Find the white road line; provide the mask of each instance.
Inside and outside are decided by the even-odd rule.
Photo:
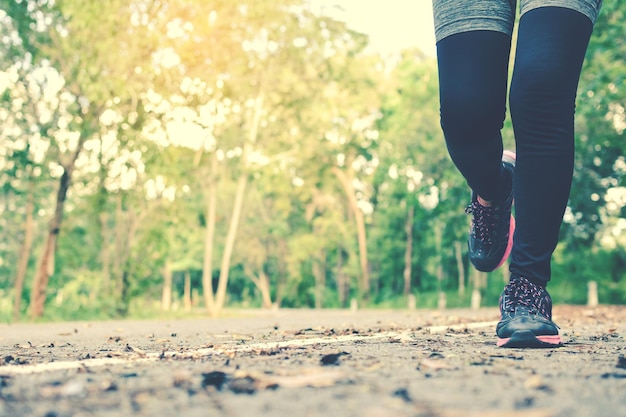
[[[314,345],[329,345],[364,340],[394,339],[407,342],[415,340],[415,330],[406,330],[399,332],[386,332],[369,335],[342,335],[297,339],[269,342],[253,343],[249,344],[196,349],[183,352],[176,351],[162,352],[143,352],[137,349],[129,352],[130,357],[122,357],[100,358],[21,365],[10,365],[0,366],[0,376],[9,376],[42,373],[46,372],[116,365],[135,364],[145,362],[156,362],[163,359],[172,358],[193,358],[224,354],[227,355],[242,352],[260,351],[275,349],[303,347]],[[421,329],[429,333],[442,333],[448,330],[458,330],[482,328],[495,326],[497,322],[492,321],[488,322],[479,322],[446,326],[432,326]]]

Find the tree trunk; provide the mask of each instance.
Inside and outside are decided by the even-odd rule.
[[[58,188],[54,215],[49,223],[48,234],[44,244],[43,251],[38,266],[31,291],[30,304],[32,318],[39,318],[44,314],[47,288],[50,276],[54,273],[54,265],[56,246],[63,218],[64,206],[71,180],[75,161],[75,158],[70,165],[64,167],[64,171],[60,179]]]
[[[124,231],[126,228],[126,221],[124,220],[124,216],[122,204],[122,197],[121,192],[118,192],[116,196],[115,227],[115,252],[114,265],[113,265],[115,277],[114,286],[114,294],[117,301],[122,300],[123,284],[123,255],[126,251],[124,244]]]
[[[111,271],[111,264],[110,266],[111,258],[109,244],[108,217],[108,213],[104,212],[99,214],[101,240],[100,257],[102,266],[103,288],[105,296],[109,296],[112,294]]]
[[[337,265],[336,276],[338,297],[339,305],[344,308],[347,307],[348,286],[346,281],[346,277],[343,271],[343,251],[341,247],[337,247]]]
[[[14,301],[13,318],[15,321],[19,320],[20,315],[22,295],[26,274],[31,253],[34,230],[33,212],[34,208],[34,197],[32,189],[29,192],[26,205],[26,217],[23,228],[24,232],[24,239],[21,246],[19,254],[17,268],[14,285],[14,291],[15,297]]]
[[[272,308],[271,289],[269,277],[262,271],[260,271],[259,276],[259,289],[261,293],[263,302],[263,307],[267,309]]]
[[[127,267],[125,267],[121,278],[121,302],[118,308],[118,313],[124,316],[128,313],[129,304],[130,300],[130,290],[129,292],[130,284],[130,277],[131,275]]]
[[[463,261],[462,244],[460,241],[456,241],[454,244],[458,272],[458,284],[459,282],[458,291],[459,295],[463,296],[465,292],[465,270]]]
[[[320,310],[323,306],[323,302],[326,283],[326,269],[324,260],[326,255],[321,251],[319,259],[313,259],[312,270],[315,280],[315,308]]]
[[[213,310],[211,311],[211,315],[216,316],[224,306],[226,297],[226,293],[230,267],[230,261],[234,247],[240,219],[247,182],[247,173],[243,173],[238,181],[235,199],[230,223],[227,235],[224,249],[220,267],[220,271],[215,305]]]
[[[246,268],[246,273],[251,279],[261,294],[262,300],[262,307],[268,309],[272,308],[271,291],[270,280],[266,273],[262,270],[256,275],[248,268]]]
[[[212,282],[213,264],[214,239],[215,233],[216,212],[217,200],[217,172],[218,166],[217,151],[214,150],[211,157],[210,178],[207,190],[208,194],[208,201],[206,223],[206,230],[204,250],[203,266],[202,281],[205,306],[210,314],[214,314],[216,308]]]
[[[64,209],[68,191],[71,184],[72,177],[76,162],[88,137],[89,126],[83,125],[83,129],[77,143],[76,147],[66,160],[58,161],[63,168],[63,173],[59,181],[59,186],[56,197],[55,210],[52,218],[49,224],[48,235],[44,244],[44,248],[36,272],[31,290],[30,305],[32,318],[39,318],[44,314],[47,288],[50,277],[54,271],[55,254],[57,241],[63,219]],[[94,114],[92,120],[99,120],[100,110],[98,114]]]
[[[281,306],[283,290],[285,283],[287,275],[285,263],[285,259],[287,258],[287,244],[285,240],[281,240],[277,243],[278,245],[278,251],[279,255],[278,264],[278,276],[276,281],[275,292],[275,298],[274,303],[278,308]]]
[[[443,283],[444,279],[443,266],[442,241],[443,227],[439,221],[436,221],[434,227],[436,253],[437,251],[436,260],[437,258],[436,268],[437,288],[439,292],[443,292]]]
[[[127,313],[130,293],[129,290],[129,281],[132,276],[132,265],[130,261],[133,244],[138,228],[145,217],[149,213],[150,209],[146,209],[138,215],[134,208],[130,207],[124,211],[121,194],[118,194],[116,213],[115,238],[115,259],[114,263],[115,271],[115,300],[118,304],[117,310],[119,314],[124,315]]]
[[[407,296],[411,293],[411,280],[412,262],[413,240],[413,227],[415,207],[411,204],[408,209],[406,222],[405,224],[406,244],[404,260],[404,269],[403,273],[404,283],[404,295]]]
[[[113,287],[111,277],[111,251],[110,240],[111,236],[109,226],[109,214],[107,208],[107,204],[109,197],[109,193],[106,187],[106,181],[108,174],[107,166],[108,162],[105,157],[104,141],[100,139],[99,144],[98,161],[100,168],[98,175],[99,187],[97,197],[97,207],[99,212],[98,216],[100,231],[99,229],[101,243],[100,246],[100,258],[102,274],[102,292],[105,297],[110,297],[113,293]]]
[[[161,309],[164,311],[170,311],[172,303],[172,289],[173,273],[171,269],[169,260],[167,260],[163,269],[163,283],[162,296]]]
[[[125,212],[122,206],[122,197],[118,194],[118,206],[116,212],[117,219],[116,224],[116,261],[115,294],[118,302],[125,303],[127,291],[127,286],[130,251],[132,246],[132,242],[136,228],[136,222],[134,216],[134,211],[131,209]],[[122,305],[122,311],[125,311],[127,306]]]
[[[263,107],[263,95],[261,92],[256,100],[248,138],[243,145],[243,149],[241,159],[241,165],[242,171],[238,180],[234,204],[221,262],[216,299],[211,315],[216,316],[221,310],[225,303],[230,266],[230,262],[235,243],[247,185],[248,181],[248,158],[251,148],[257,139]]]
[[[370,286],[368,260],[366,231],[364,215],[358,206],[358,203],[352,181],[343,171],[336,167],[333,167],[333,172],[340,182],[348,199],[350,210],[354,217],[357,229],[357,235],[359,251],[359,257],[361,273],[360,287],[361,297],[363,301],[369,300]]]
[[[184,271],[184,293],[183,297],[184,309],[187,312],[191,311],[192,307],[191,284],[191,275],[189,270]]]
[[[473,274],[473,285],[471,303],[471,309],[479,309],[481,304],[481,297],[482,295],[481,290],[483,287],[483,282],[486,282],[486,273],[474,269]]]

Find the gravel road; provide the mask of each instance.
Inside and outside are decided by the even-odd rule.
[[[556,306],[554,314],[566,344],[561,348],[532,350],[496,348],[494,330],[498,315],[496,309],[427,311],[327,310],[229,311],[227,317],[218,319],[96,322],[0,325],[0,416],[78,417],[83,416],[259,416],[472,417],[583,417],[626,417],[626,306]]]

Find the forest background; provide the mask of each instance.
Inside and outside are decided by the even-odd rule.
[[[463,212],[470,193],[447,156],[439,123],[437,72],[435,58],[412,48],[392,58],[368,50],[368,37],[302,0],[131,0],[0,0],[0,321],[27,319],[44,320],[227,314],[225,308],[345,308],[355,304],[375,308],[468,307],[480,300],[492,306],[508,277],[505,268],[489,274],[476,273],[467,263],[466,242],[469,219]],[[576,158],[574,183],[553,265],[551,292],[556,303],[586,303],[588,282],[597,282],[600,303],[626,303],[626,168],[624,130],[626,126],[626,13],[617,0],[605,0],[587,55],[577,102]],[[507,148],[515,148],[509,119],[503,131]]]

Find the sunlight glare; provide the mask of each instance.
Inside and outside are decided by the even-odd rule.
[[[432,9],[432,2],[428,0],[389,0],[383,1],[341,0],[309,0],[312,8],[324,14],[345,22],[353,29],[368,35],[370,39],[370,49],[384,56],[396,54],[402,50],[408,48],[416,47],[429,56],[435,56],[435,42]]]

